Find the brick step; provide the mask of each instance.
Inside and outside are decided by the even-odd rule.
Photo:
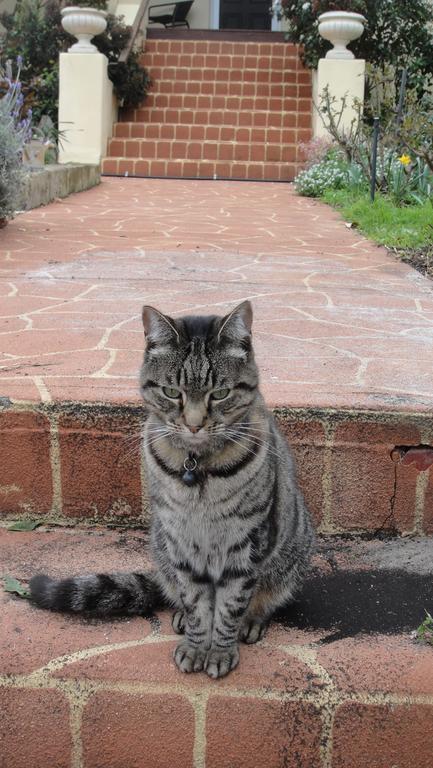
[[[239,82],[244,83],[248,82],[268,84],[286,82],[295,84],[302,73],[294,70],[250,69],[232,68],[234,69],[221,68],[217,66],[212,68],[203,68],[195,66],[190,68],[182,67],[152,67],[149,71],[152,80],[158,83],[161,80],[165,80],[189,82],[199,81],[200,82],[213,82],[218,83]],[[147,67],[145,56],[141,61],[142,65]]]
[[[155,92],[148,95],[143,105],[146,108],[165,108],[221,110],[252,111],[264,111],[275,112],[296,110],[307,111],[311,110],[311,102],[309,98],[302,98],[297,94],[298,88],[294,88],[294,95],[282,97],[258,96],[242,96],[187,94],[163,93]]]
[[[102,174],[125,176],[131,176],[179,178],[196,178],[280,181],[292,181],[302,165],[294,162],[224,161],[192,159],[162,159],[158,156],[154,159],[138,159],[117,157],[106,157],[102,163]]]
[[[259,111],[213,110],[188,110],[167,108],[143,107],[135,110],[134,122],[151,123],[179,124],[216,126],[221,125],[244,127],[293,128],[309,128],[311,124],[311,112],[298,110],[275,112]]]
[[[220,54],[199,54],[193,53],[189,54],[172,52],[169,47],[165,52],[146,52],[142,54],[141,61],[145,61],[146,67],[180,67],[193,68],[197,67],[214,69],[218,68],[225,69],[272,70],[280,72],[290,70],[296,72],[299,68],[299,60],[295,53],[283,56],[274,54],[266,56],[259,56],[247,54],[226,55]]]
[[[112,139],[109,144],[107,156],[137,159],[173,159],[231,161],[252,162],[295,162],[298,158],[298,149],[296,145],[282,144],[278,143],[274,144],[242,142],[162,140],[157,141],[148,139]]]
[[[209,288],[218,270],[226,268],[211,294],[224,302],[235,264],[241,268],[245,259],[256,259],[257,250],[234,259],[223,252],[183,254],[179,250],[173,263],[155,251],[147,271],[133,252],[113,253],[110,262],[92,255],[93,270],[78,272],[73,262],[69,273],[77,279],[65,278],[66,271],[56,273],[71,287],[85,274],[105,285],[101,309],[96,310],[87,300],[64,323],[61,313],[51,313],[50,328],[59,323],[59,332],[39,331],[30,351],[39,359],[44,382],[55,376],[49,386],[55,401],[31,405],[18,379],[20,368],[15,369],[16,404],[4,396],[0,408],[0,457],[1,475],[0,518],[31,516],[43,519],[70,518],[85,520],[141,521],[147,517],[145,476],[141,470],[139,443],[130,439],[138,435],[146,413],[136,394],[136,378],[141,355],[137,353],[133,365],[119,362],[112,381],[103,385],[87,374],[82,385],[71,374],[79,363],[96,356],[95,368],[102,359],[93,348],[93,339],[100,337],[101,320],[92,319],[90,328],[88,313],[113,312],[120,300],[119,313],[112,315],[112,324],[131,317],[130,301],[122,298],[121,274],[134,286],[133,314],[138,311],[133,333],[110,343],[124,351],[131,346],[142,347],[138,315],[143,301],[143,286],[150,280],[148,291],[162,291],[158,306],[183,306],[180,298],[166,298],[184,285],[191,304],[209,301]],[[294,452],[300,484],[318,529],[325,533],[365,532],[433,534],[433,449],[421,446],[431,439],[431,414],[425,404],[412,413],[378,409],[374,411],[342,407],[320,408],[307,405],[313,389],[307,382],[298,386],[306,406],[275,409],[277,419]],[[284,291],[288,280],[301,280],[307,270],[296,272],[297,261],[292,259],[293,269],[286,272],[282,261],[264,262],[267,276],[275,269],[276,282],[238,281],[237,296],[253,285],[278,308],[280,299],[273,301],[272,291]],[[330,235],[322,228],[304,234],[301,228],[315,227],[312,213],[307,223],[300,207],[290,206],[290,192],[284,187],[283,196],[288,205],[287,222],[312,242],[321,232],[318,248],[332,248]],[[196,208],[197,227],[191,214],[183,234],[180,226],[166,248],[173,257],[178,239],[184,248],[187,225],[193,232],[190,242],[200,242],[200,223],[223,204],[221,195],[215,194],[215,210],[208,207]],[[251,206],[251,237],[256,243],[259,229],[253,222],[270,194],[273,206],[278,195],[274,187],[260,187]],[[137,233],[131,242],[146,243],[152,228],[149,212],[126,221],[124,234],[131,229]],[[58,379],[43,355],[51,338],[56,339],[57,349],[66,349]],[[180,187],[170,187],[171,209],[181,202],[181,217],[186,209],[186,194],[195,196],[190,184],[185,195]],[[279,364],[274,346],[263,374],[269,377],[263,391],[267,400],[274,397],[269,375]],[[161,211],[157,199],[151,213],[158,227],[158,215],[168,228],[180,221],[179,217],[171,219],[167,207]],[[214,232],[227,219],[210,216],[207,222],[209,242],[220,242]],[[126,194],[116,213],[124,220],[129,214]],[[294,334],[278,320],[282,344]],[[100,202],[92,219],[95,228],[104,205],[110,213],[109,202]],[[128,381],[135,400],[125,404],[124,380]],[[282,381],[278,381],[279,397],[290,401]],[[190,269],[197,275],[193,294],[188,283]],[[73,343],[85,346],[85,354],[77,357]],[[227,192],[228,196],[248,194],[247,184],[246,188]],[[27,339],[14,349],[27,355]],[[35,356],[27,369],[24,356],[22,379],[34,364]],[[142,200],[147,200],[155,186],[152,182]],[[271,226],[269,212],[260,229]],[[387,273],[398,274],[390,260]],[[335,271],[340,283],[348,275]],[[285,362],[276,371],[288,370],[289,363]],[[329,288],[335,298],[339,295],[332,284]],[[89,394],[100,402],[84,401]],[[74,333],[64,328],[86,328]],[[283,215],[277,200],[277,217]],[[337,360],[334,368],[343,376]]]
[[[277,83],[247,82],[246,81],[230,82],[175,80],[171,79],[165,80],[161,79],[154,83],[154,92],[162,94],[199,95],[211,95],[227,97],[232,96],[280,98],[311,98],[312,91],[311,86],[311,79],[307,72],[307,77],[303,77],[291,82],[286,81]]]
[[[121,122],[114,125],[113,139],[165,139],[205,141],[242,142],[280,144],[296,144],[309,139],[310,135],[309,129],[298,130],[292,129],[240,127],[220,125],[216,126],[152,123]]]
[[[139,443],[131,443],[131,436],[138,435],[146,412],[141,404],[126,404],[118,400],[101,404],[75,401],[69,396],[69,401],[47,402],[43,408],[21,402],[0,408],[0,459],[3,494],[0,509],[0,518],[28,515],[48,519],[60,516],[67,518],[123,521],[144,520],[147,515],[145,478],[141,470]],[[340,533],[356,531],[433,534],[433,474],[432,449],[420,448],[431,422],[429,414],[412,414],[410,422],[406,413],[376,411],[373,416],[360,410],[291,408],[277,410],[278,423],[290,443],[296,461],[299,481],[317,527],[324,533]],[[225,296],[223,284],[219,295]],[[331,448],[329,443],[331,431],[333,435]],[[395,446],[406,446],[404,452]]]
[[[171,610],[158,610],[157,615],[98,620],[38,609],[28,601],[4,592],[0,595],[3,630],[0,635],[2,765],[6,768],[66,768],[79,765],[88,768],[176,767],[237,768],[267,767],[272,768],[431,768],[433,749],[433,671],[431,645],[411,639],[410,633],[425,617],[424,607],[431,611],[431,567],[420,574],[410,561],[431,563],[428,552],[429,541],[362,542],[337,539],[319,544],[314,571],[308,576],[300,603],[271,621],[264,641],[253,645],[241,644],[239,666],[223,680],[213,681],[203,672],[187,675],[178,672],[171,657],[180,640],[171,627]],[[139,531],[115,531],[99,528],[46,528],[23,533],[0,530],[0,560],[4,571],[27,583],[37,570],[58,579],[91,572],[141,572],[149,567],[143,555],[147,547],[146,535]]]
[[[241,57],[280,57],[296,60],[298,68],[302,68],[298,53],[298,46],[284,42],[245,42],[237,40],[233,42],[225,40],[216,41],[206,40],[192,40],[156,39],[146,38],[144,55],[152,55],[156,53],[171,55],[175,54],[192,55],[217,55]]]

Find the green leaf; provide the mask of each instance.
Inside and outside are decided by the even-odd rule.
[[[9,576],[5,576],[3,579],[4,591],[16,594],[20,597],[28,599],[30,597],[30,593],[27,588],[22,585],[18,580],[13,577]]]
[[[42,521],[36,520],[20,520],[7,527],[7,530],[12,531],[33,531],[38,527],[43,524]]]
[[[426,617],[420,626],[416,629],[416,635],[417,639],[422,641],[433,645],[433,618],[429,612],[425,611],[426,613]]]

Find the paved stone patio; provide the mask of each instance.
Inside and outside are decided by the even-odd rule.
[[[433,405],[433,295],[431,282],[345,226],[338,214],[316,201],[297,197],[289,184],[136,179],[105,179],[100,187],[18,216],[0,235],[0,395],[18,401],[47,403],[51,401],[138,402],[137,373],[141,361],[143,338],[140,317],[142,303],[152,303],[168,313],[223,313],[248,296],[255,309],[254,334],[264,393],[270,405],[306,407],[360,408],[430,412]]]
[[[263,642],[242,650],[240,667],[227,678],[213,683],[205,675],[181,676],[170,659],[175,640],[168,614],[104,622],[44,612],[0,590],[0,765],[9,768],[235,768],[430,768],[433,745],[433,705],[432,648],[414,643],[409,634],[431,607],[431,539],[415,537],[433,533],[433,406],[433,284],[344,225],[337,213],[316,201],[298,198],[288,184],[108,179],[97,188],[16,217],[0,235],[0,519],[0,573],[26,580],[38,570],[58,576],[79,572],[143,569],[145,534],[128,526],[142,526],[148,516],[145,472],[138,447],[143,410],[138,406],[137,374],[142,355],[141,305],[149,302],[170,313],[225,312],[247,297],[253,301],[255,345],[265,394],[293,448],[301,484],[318,530],[329,535],[316,557],[314,574],[324,578],[307,621],[274,623]],[[87,520],[88,528],[50,528],[24,533],[7,531],[5,518],[24,516],[53,523]],[[334,537],[348,532],[412,534],[400,541],[349,542]],[[341,586],[343,599],[331,625],[334,584]],[[96,520],[114,522],[119,531],[88,526]],[[326,612],[325,625],[316,618]]]

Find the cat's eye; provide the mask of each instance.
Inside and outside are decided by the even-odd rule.
[[[216,390],[212,392],[212,398],[216,400],[222,400],[226,398],[230,392],[230,388],[226,388],[222,389]]]
[[[168,387],[163,387],[162,390],[165,395],[169,398],[174,399],[178,399],[180,396],[180,391],[174,388]]]

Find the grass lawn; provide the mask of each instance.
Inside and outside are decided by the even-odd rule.
[[[366,236],[374,241],[391,249],[403,260],[408,262],[421,271],[433,278],[433,201],[428,201],[422,205],[415,205],[398,207],[388,198],[378,195],[372,204],[368,194],[351,194],[346,190],[328,190],[321,199],[339,210],[346,221],[350,222]]]

